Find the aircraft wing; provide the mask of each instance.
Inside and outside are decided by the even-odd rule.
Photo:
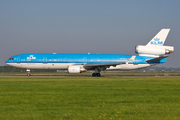
[[[83,66],[84,67],[88,69],[92,68],[101,67],[107,67],[105,68],[112,66],[114,66],[122,64],[128,64],[130,62],[134,61],[134,60],[136,56],[131,56],[133,57],[129,58],[129,60],[125,62],[117,62],[111,63],[113,62],[109,63],[88,63]]]
[[[164,58],[170,57],[167,55],[163,55],[165,56],[159,56],[159,57],[147,60],[145,61],[148,62],[152,62],[160,60]]]
[[[86,67],[95,67],[108,66],[114,66],[125,63],[126,62],[116,62],[114,63],[88,63],[83,66]]]

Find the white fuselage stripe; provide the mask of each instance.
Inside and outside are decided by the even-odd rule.
[[[63,70],[67,70],[68,68],[68,66],[74,65],[78,63],[6,63],[9,65],[15,67],[29,69],[48,69]],[[114,67],[112,65],[109,69],[108,67],[107,70],[132,70],[141,68],[148,67],[156,64],[136,64],[138,65],[130,64],[121,64],[123,65],[118,65]],[[82,66],[83,64],[82,62],[82,64],[80,63]]]

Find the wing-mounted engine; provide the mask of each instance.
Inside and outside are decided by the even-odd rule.
[[[137,47],[136,45],[135,51],[137,54],[141,54],[152,55],[160,55],[169,54],[174,52],[174,47],[170,46],[148,46],[138,45]]]
[[[87,70],[81,65],[73,65],[68,67],[68,72],[71,73],[77,73],[86,72]]]

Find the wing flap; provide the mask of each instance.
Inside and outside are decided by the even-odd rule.
[[[88,63],[83,66],[86,67],[95,67],[108,66],[114,66],[125,63],[126,62],[117,62],[115,63]]]

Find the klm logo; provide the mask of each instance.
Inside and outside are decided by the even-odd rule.
[[[36,59],[37,58],[33,56],[35,55],[31,55],[28,57],[26,58],[30,60],[32,59]]]
[[[154,41],[151,41],[151,45],[163,45],[163,41],[160,41],[160,38],[154,38]]]

